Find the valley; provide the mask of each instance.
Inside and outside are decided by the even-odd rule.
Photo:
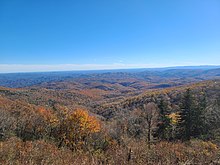
[[[220,69],[209,69],[205,68],[187,69],[136,70],[112,71],[97,73],[74,73],[70,72],[40,73],[0,74],[0,146],[8,146],[9,151],[0,150],[0,162],[4,164],[18,160],[21,164],[25,161],[33,161],[37,164],[43,160],[59,164],[66,159],[66,163],[73,162],[77,164],[88,163],[93,159],[93,164],[116,164],[125,164],[129,163],[142,164],[160,164],[163,160],[164,164],[173,164],[187,162],[190,158],[195,163],[211,164],[219,161],[220,129]],[[187,120],[191,123],[189,128],[184,124]],[[28,153],[34,155],[33,160],[29,159]],[[12,141],[16,141],[17,148],[12,146]],[[134,155],[130,159],[131,149]],[[193,150],[197,150],[195,154],[191,154]],[[60,158],[55,160],[54,154]],[[25,153],[19,156],[18,152]],[[72,153],[78,154],[77,158]],[[40,156],[42,160],[36,160]],[[27,146],[32,147],[27,150]],[[64,155],[69,155],[67,159]],[[204,159],[200,159],[201,154]]]

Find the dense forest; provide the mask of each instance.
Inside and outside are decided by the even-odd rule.
[[[4,74],[0,75],[0,125],[0,164],[107,164],[147,164],[151,165],[160,164],[174,165],[179,164],[208,164],[216,165],[220,163],[220,90],[219,69],[169,69],[165,70],[136,71],[97,73],[54,73],[47,77],[48,73],[32,75],[16,75]]]

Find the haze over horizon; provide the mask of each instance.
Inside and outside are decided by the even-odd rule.
[[[195,0],[177,1],[173,0],[166,2],[161,0],[157,1],[147,1],[141,0],[137,1],[127,0],[115,1],[117,0],[107,1],[96,0],[94,1],[83,0],[78,2],[69,0],[63,2],[56,0],[50,1],[32,1],[24,0],[20,1],[12,0],[13,1],[2,0],[0,3],[0,73],[21,72],[54,71],[85,70],[119,69],[182,66],[220,65],[220,1],[216,0]]]
[[[68,72],[87,71],[120,71],[120,72],[124,70],[126,71],[133,70],[137,70],[142,69],[140,70],[157,69],[161,70],[168,69],[201,69],[205,70],[214,69],[219,69],[220,65],[189,65],[169,66],[157,66],[159,67],[141,65],[137,66],[127,65],[127,67],[124,66],[126,65],[116,65],[118,64],[110,65],[96,65],[92,64],[78,65],[71,64],[57,65],[15,65],[11,64],[13,65],[0,65],[0,74],[9,73],[24,73],[51,72]]]

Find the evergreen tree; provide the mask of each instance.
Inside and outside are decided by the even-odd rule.
[[[186,94],[185,92],[181,107],[180,120],[180,130],[179,134],[183,140],[190,140],[191,134],[192,136],[193,128],[193,122],[194,116],[193,112],[195,109],[194,99],[191,93],[191,90],[189,89],[187,89]]]
[[[170,139],[171,131],[172,127],[171,129],[171,119],[168,117],[169,113],[168,103],[162,98],[159,103],[158,107],[160,111],[159,118],[158,126],[157,126],[158,128],[155,134],[159,139],[163,139],[168,140]]]
[[[207,127],[205,123],[205,111],[207,106],[207,102],[206,97],[204,92],[202,90],[202,96],[199,98],[197,106],[194,110],[193,113],[193,123],[192,128],[193,128],[192,132],[192,136],[194,137],[198,137],[202,134],[207,132]]]
[[[206,125],[205,124],[205,111],[207,104],[205,93],[203,91],[201,97],[199,97],[198,102],[196,102],[189,88],[187,90],[184,96],[182,103],[180,117],[180,122],[179,127],[180,125],[179,134],[183,140],[190,140],[191,137],[197,138],[204,133],[207,129]]]

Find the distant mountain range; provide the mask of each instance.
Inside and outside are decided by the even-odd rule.
[[[113,82],[116,80],[124,80],[129,82],[131,78],[132,80],[141,83],[147,83],[153,84],[159,87],[161,86],[167,86],[180,85],[192,82],[195,82],[203,80],[217,79],[220,78],[220,66],[176,66],[178,67],[154,68],[130,69],[101,70],[85,71],[72,71],[48,72],[26,73],[18,73],[0,74],[0,86],[16,88],[26,87],[30,86],[39,85],[43,83],[55,82],[68,81],[68,82],[73,81],[77,81],[80,79],[88,83],[91,79],[94,81],[98,81],[99,83],[104,82]],[[125,82],[124,84],[130,84]]]

